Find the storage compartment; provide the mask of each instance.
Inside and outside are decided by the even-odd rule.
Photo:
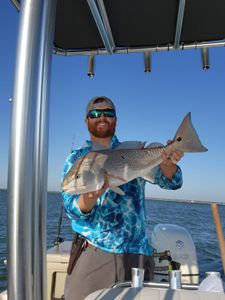
[[[66,241],[62,243],[49,249],[47,253],[47,300],[57,299],[61,299],[61,298],[64,293],[65,280],[67,272],[67,267],[69,259],[72,242],[68,241]]]

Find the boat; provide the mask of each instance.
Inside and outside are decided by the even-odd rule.
[[[47,197],[48,124],[49,120],[49,82],[52,54],[67,56],[72,55],[85,55],[89,57],[88,76],[94,76],[94,63],[96,55],[110,55],[136,53],[143,53],[145,68],[145,72],[151,72],[151,53],[163,51],[181,51],[191,49],[199,49],[202,55],[203,69],[209,69],[208,54],[208,49],[212,47],[225,47],[225,30],[222,25],[225,18],[225,3],[221,0],[191,0],[187,1],[183,0],[160,1],[150,0],[115,1],[105,0],[25,0],[21,1],[11,0],[20,12],[19,37],[13,99],[8,184],[9,213],[8,218],[8,291],[1,294],[0,299],[19,300],[48,300],[56,296],[57,290],[53,289],[53,285],[58,288],[60,284],[56,284],[53,279],[64,276],[68,259],[70,243],[64,242],[46,252],[46,223],[45,216]],[[143,286],[138,289],[126,286],[130,283],[124,283],[124,285],[113,287],[109,290],[96,292],[87,299],[188,299],[225,299],[224,293],[199,292],[183,288],[175,291],[167,284]],[[201,19],[201,27],[196,25]],[[48,274],[48,293],[47,297],[47,278]]]

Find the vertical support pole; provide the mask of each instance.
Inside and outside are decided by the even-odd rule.
[[[52,17],[55,12],[51,12],[55,0],[25,0],[21,2],[19,32],[12,107],[12,115],[9,160],[8,185],[8,300],[21,300],[46,299],[43,275],[45,260],[45,207],[47,188],[47,157],[48,147],[47,136],[48,128],[44,129],[48,124],[47,81],[50,65],[50,54],[52,50],[52,40],[53,30],[41,27],[50,25],[48,18]],[[40,245],[38,250],[35,248]]]
[[[36,229],[33,233],[33,247],[34,259],[33,264],[34,298],[32,299],[39,300],[46,299],[47,285],[46,238],[46,217],[47,195],[48,154],[49,117],[49,88],[51,64],[53,41],[55,25],[56,0],[44,1],[43,9],[43,13],[40,42],[40,62],[38,68],[37,97],[36,124],[35,132],[34,151],[34,189],[33,198],[34,202],[33,211],[33,225]]]
[[[38,79],[34,76],[37,74],[37,62],[39,46],[40,28],[41,21],[42,1],[23,0],[21,5],[16,65],[13,97],[12,104],[12,116],[9,161],[8,190],[8,269],[8,296],[9,300],[24,300],[32,299],[32,286],[33,282],[32,277],[32,214],[33,170],[34,139],[35,125],[35,112],[36,108],[35,99],[35,89],[34,82]]]
[[[218,242],[220,250],[222,263],[223,265],[224,275],[225,273],[225,243],[223,231],[222,227],[218,210],[218,206],[217,203],[212,203],[211,205],[212,213],[216,229]]]

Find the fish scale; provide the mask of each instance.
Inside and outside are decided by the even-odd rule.
[[[128,164],[130,168],[134,170],[142,168],[145,168],[149,166],[149,163],[151,163],[155,161],[155,159],[159,159],[159,155],[162,153],[164,148],[160,149],[160,148],[153,149],[155,148],[146,148],[144,149],[118,149],[111,153],[109,153],[110,157],[111,158],[106,161],[106,168],[107,170],[111,168],[115,169],[118,171],[119,168],[123,168],[126,164]],[[111,150],[106,150],[104,151],[100,152],[107,155],[107,152]]]

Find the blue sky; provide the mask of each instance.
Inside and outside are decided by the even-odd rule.
[[[152,74],[144,74],[143,58],[142,54],[117,55],[96,57],[95,77],[90,79],[87,75],[87,57],[71,57],[53,56],[52,68],[50,104],[49,164],[48,186],[49,190],[60,191],[60,178],[64,162],[71,149],[73,138],[75,147],[80,147],[89,136],[84,121],[84,112],[87,101],[92,97],[98,95],[105,95],[113,99],[117,108],[118,121],[117,134],[120,140],[137,140],[150,142],[157,141],[165,144],[167,140],[173,137],[182,119],[188,112],[192,112],[192,121],[204,145],[210,150],[206,153],[186,154],[180,163],[183,172],[184,186],[178,191],[166,191],[150,184],[147,185],[146,192],[147,196],[167,198],[225,202],[225,157],[224,153],[225,145],[224,133],[225,129],[225,48],[210,49],[210,69],[206,72],[202,70],[200,52],[199,50],[160,52],[152,54]],[[0,54],[0,168],[0,188],[5,188],[7,183],[8,153],[11,104],[9,100],[13,93],[13,80],[19,15],[14,8],[10,1],[2,1],[0,12],[0,31],[2,43]]]

